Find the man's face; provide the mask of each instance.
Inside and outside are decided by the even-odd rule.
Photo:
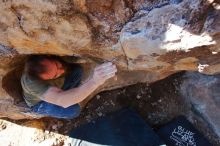
[[[57,78],[62,75],[65,71],[63,66],[59,61],[55,60],[54,60],[45,59],[41,61],[41,64],[46,66],[48,71],[48,72],[41,74],[40,73],[40,77],[44,80],[54,79]]]

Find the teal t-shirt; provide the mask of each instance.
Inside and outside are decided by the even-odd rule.
[[[21,78],[21,83],[23,91],[23,95],[26,102],[29,107],[31,107],[35,105],[41,101],[42,101],[43,97],[42,96],[48,89],[51,86],[55,86],[61,88],[63,86],[64,82],[64,76],[62,76],[56,79],[47,81],[40,80],[31,78],[25,73],[24,72]]]

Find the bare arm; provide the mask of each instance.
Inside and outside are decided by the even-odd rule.
[[[47,102],[55,104],[63,107],[66,108],[72,105],[79,103],[89,96],[89,95],[105,82],[108,79],[113,77],[117,71],[116,66],[111,63],[105,63],[95,68],[94,73],[92,79],[91,79],[82,85],[76,88],[74,88],[64,91],[63,90],[56,87],[50,87],[43,95],[43,100]]]

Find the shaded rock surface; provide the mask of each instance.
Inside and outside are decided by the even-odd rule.
[[[57,55],[62,57],[73,56],[78,58],[77,62],[87,66],[94,66],[103,62],[114,60],[119,70],[117,75],[118,80],[109,80],[99,91],[112,89],[142,82],[154,82],[162,79],[172,74],[183,70],[196,71],[207,74],[216,74],[220,72],[219,61],[219,51],[220,13],[219,15],[220,7],[218,1],[208,0],[197,0],[193,1],[187,0],[106,0],[66,0],[62,1],[54,0],[50,1],[41,0],[37,1],[33,0],[26,0],[24,1],[0,1],[0,8],[0,84],[0,117],[5,116],[16,119],[33,117],[24,104],[20,99],[22,99],[20,89],[19,80],[25,60],[30,54],[46,54]]]
[[[220,77],[219,75],[215,76],[210,76],[204,75],[197,73],[188,73],[185,75],[185,79],[181,86],[181,91],[183,95],[189,102],[197,113],[205,120],[216,134],[220,137]]]

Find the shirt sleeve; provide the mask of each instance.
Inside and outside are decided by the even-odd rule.
[[[42,81],[36,79],[32,80],[26,76],[24,78],[23,76],[22,83],[22,87],[24,91],[25,92],[32,95],[37,97],[41,99],[43,99],[43,96],[42,95],[47,91],[50,86],[49,83]]]

